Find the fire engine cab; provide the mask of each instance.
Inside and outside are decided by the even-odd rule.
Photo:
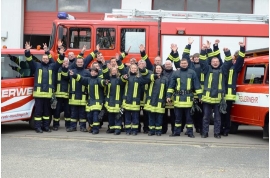
[[[33,75],[27,62],[24,55],[24,49],[1,49],[1,123],[16,121],[21,120],[25,121],[29,121],[31,128],[34,128],[34,118],[33,120],[34,102],[33,93],[34,79]],[[44,50],[37,50],[31,49],[31,54],[33,54],[33,59],[37,61],[41,61],[42,55],[44,54]]]
[[[264,49],[249,51],[246,52],[246,58],[242,69],[238,76],[237,86],[236,93],[237,97],[232,109],[231,118],[231,133],[236,133],[240,124],[245,124],[250,125],[259,126],[263,127],[263,138],[266,139],[269,137],[269,48]]]

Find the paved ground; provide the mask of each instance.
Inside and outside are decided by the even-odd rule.
[[[239,134],[235,135],[230,135],[219,140],[214,138],[212,134],[206,139],[201,139],[197,133],[196,138],[192,139],[185,136],[171,138],[166,134],[160,137],[154,136],[150,137],[145,134],[140,134],[136,136],[127,136],[123,133],[118,136],[106,133],[107,126],[105,124],[99,135],[94,135],[87,133],[78,132],[67,133],[63,127],[56,131],[50,133],[36,134],[33,130],[29,130],[28,124],[23,122],[2,124],[1,145],[1,176],[4,178],[23,177],[27,178],[38,177],[45,178],[50,177],[79,178],[89,177],[93,178],[110,177],[129,177],[142,178],[146,177],[165,178],[179,178],[188,176],[194,178],[208,177],[219,178],[227,177],[238,178],[254,178],[269,177],[269,141],[262,139],[262,129],[257,127],[243,126],[239,126]],[[213,133],[212,125],[209,132]],[[62,127],[65,123],[61,121]]]

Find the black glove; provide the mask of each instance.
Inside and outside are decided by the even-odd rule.
[[[226,101],[222,96],[222,98],[219,105],[219,109],[220,113],[225,114],[227,113],[226,108],[227,110],[227,105]]]
[[[198,102],[199,101],[195,100],[194,99],[192,107],[190,111],[190,114],[193,115],[194,115],[196,111],[201,112],[202,112],[201,108],[199,107]]]
[[[102,109],[99,114],[98,117],[99,122],[101,122],[105,113],[105,111],[106,110]]]

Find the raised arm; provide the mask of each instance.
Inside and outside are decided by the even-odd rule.
[[[99,45],[97,45],[96,48],[97,49],[93,51],[95,52],[91,52],[84,60],[84,64],[83,67],[86,68],[87,68],[87,67],[95,57],[97,52],[99,51]],[[81,51],[81,53],[76,57],[81,57],[83,58],[84,53],[86,49],[86,45],[84,45]]]
[[[31,47],[30,42],[26,42],[25,47],[25,53],[26,61],[28,62],[31,72],[31,74],[34,74],[36,69],[36,63],[38,63],[34,61],[30,52],[30,50],[32,46]]]
[[[174,63],[176,69],[179,68],[180,68],[180,60],[178,50],[177,44],[171,44],[171,52],[168,57],[167,60],[169,60]]]
[[[232,58],[230,50],[227,48],[222,49],[224,50],[225,57],[225,61],[221,67],[224,75],[228,75],[230,69],[233,64],[232,62]]]
[[[69,70],[69,75],[73,78],[78,82],[82,84],[83,85],[87,86],[88,84],[88,80],[89,78],[88,77],[84,77],[79,74],[76,74],[72,71],[74,70]]]
[[[205,44],[203,44],[200,54],[199,59],[200,62],[199,62],[203,73],[206,74],[207,74],[208,71],[210,66],[207,61],[206,52],[206,48],[207,48]]]
[[[149,70],[153,70],[153,66],[148,57],[148,56],[145,51],[145,47],[142,43],[139,47],[141,56],[142,59],[145,60],[146,64],[146,68]]]
[[[239,50],[238,54],[234,67],[235,72],[239,73],[241,70],[244,63],[245,51],[245,44],[243,42],[239,42],[240,48],[240,52]]]

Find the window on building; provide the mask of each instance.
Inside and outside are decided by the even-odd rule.
[[[112,11],[112,9],[120,9],[121,7],[121,0],[109,0],[111,1],[105,0],[91,0],[90,3],[90,12],[94,12],[107,13],[111,13]]]
[[[184,9],[185,4],[185,0],[165,0],[167,1],[163,0],[154,0],[153,3],[153,9],[156,10],[162,9],[162,10],[179,11],[184,11],[185,7]]]
[[[58,0],[58,11],[75,12],[88,12],[88,0]]]
[[[32,76],[29,64],[27,63],[24,55],[1,55],[1,79],[2,79],[23,78]],[[33,55],[33,60],[40,62],[42,55],[35,55],[34,57]]]
[[[26,0],[26,11],[56,11],[56,0],[51,0],[47,1],[41,0]]]
[[[121,29],[121,33],[120,46],[121,52],[127,51],[131,45],[131,48],[129,52],[130,53],[140,53],[139,49],[137,48],[141,45],[139,44],[143,44],[145,47],[146,35],[146,30],[141,28],[123,28]]]
[[[69,29],[69,48],[78,49],[82,49],[85,44],[89,50],[91,47],[91,29],[89,28],[79,28],[73,27]]]
[[[115,29],[113,28],[97,28],[96,33],[96,45],[99,44],[100,48],[103,49],[114,49],[115,47]]]
[[[263,65],[255,65],[253,66],[247,66],[246,70],[244,83],[249,84],[262,84],[264,80],[265,66]]]
[[[218,12],[218,0],[210,0],[212,1],[206,0],[188,0],[187,3],[187,11],[191,11],[206,12]]]
[[[250,0],[220,0],[220,12],[229,13],[244,13],[251,14],[252,12],[252,1]]]

